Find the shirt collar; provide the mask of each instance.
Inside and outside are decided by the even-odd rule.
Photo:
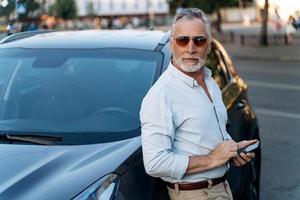
[[[171,61],[168,67],[168,71],[170,71],[171,75],[173,75],[174,78],[178,79],[186,84],[190,87],[199,87],[199,86],[196,80],[193,78],[185,74],[174,66],[172,63]],[[205,68],[204,75],[206,79],[212,75],[211,70],[206,67]]]

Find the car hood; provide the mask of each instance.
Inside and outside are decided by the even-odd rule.
[[[141,144],[140,137],[130,139],[116,142],[100,144],[86,145],[60,146],[21,145],[9,144],[0,144],[0,199],[68,199],[72,198],[94,182],[105,175],[113,171],[133,153],[139,148]]]

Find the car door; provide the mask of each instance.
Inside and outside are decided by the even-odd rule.
[[[238,76],[229,57],[224,49],[221,44],[215,41],[212,46],[213,46],[212,50],[208,57],[208,67],[212,70],[214,78],[222,91],[223,100],[228,112],[228,123],[227,130],[231,136],[234,141],[239,141],[253,139],[258,139],[257,126],[256,118],[254,113],[250,106],[247,96],[247,86],[243,80]],[[244,191],[253,177],[252,176],[251,166],[247,164],[247,166],[239,168],[232,166],[229,171],[229,182],[235,199],[241,199]]]

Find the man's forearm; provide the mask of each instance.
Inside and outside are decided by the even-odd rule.
[[[212,156],[209,155],[205,156],[189,156],[189,160],[188,167],[186,173],[187,174],[192,174],[201,172],[209,170],[217,167],[217,166],[214,161],[211,157]]]
[[[237,143],[231,140],[227,140],[222,142],[209,154],[205,156],[189,156],[189,161],[188,166],[186,172],[186,174],[192,174],[201,172],[216,168],[221,166],[225,164],[228,160],[237,156],[237,153],[238,147]]]

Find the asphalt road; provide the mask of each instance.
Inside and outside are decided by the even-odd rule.
[[[300,63],[293,62],[289,62],[250,60],[233,59],[237,70],[239,74],[248,84],[248,93],[250,102],[257,114],[259,122],[262,150],[261,196],[261,200],[283,200],[300,200]]]

